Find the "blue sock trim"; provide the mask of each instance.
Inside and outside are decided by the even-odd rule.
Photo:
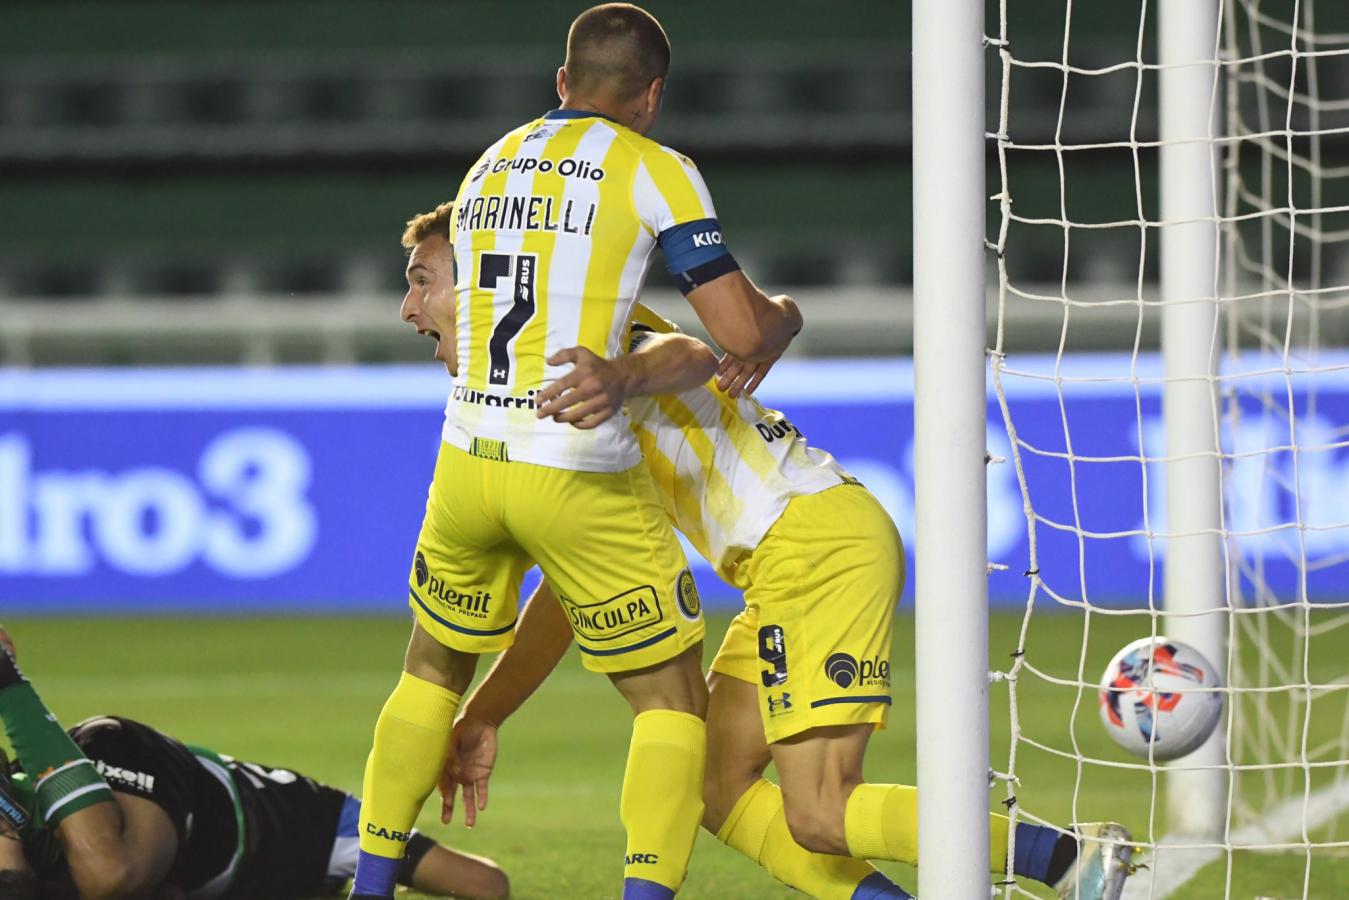
[[[1013,874],[1045,883],[1060,833],[1052,828],[1019,821],[1016,825],[1015,848],[1015,856],[1013,862]]]
[[[914,900],[913,896],[907,892],[903,888],[891,881],[882,873],[878,871],[869,875],[858,884],[850,900]]]
[[[352,893],[378,897],[393,897],[402,860],[384,857],[359,850]]]
[[[644,879],[628,877],[624,878],[622,900],[673,900],[676,894],[674,890],[661,884]]]

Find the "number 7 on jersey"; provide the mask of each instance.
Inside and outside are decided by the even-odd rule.
[[[496,325],[489,341],[489,384],[504,385],[508,383],[512,363],[508,345],[519,333],[536,311],[535,287],[538,258],[536,254],[481,253],[478,288],[495,291],[501,278],[511,277],[513,285],[513,305]]]

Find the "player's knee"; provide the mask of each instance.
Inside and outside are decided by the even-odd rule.
[[[707,686],[700,667],[700,649],[691,648],[659,665],[633,672],[611,673],[609,677],[629,703],[634,715],[653,710],[669,710],[691,714],[706,720],[709,698]]]
[[[709,692],[705,676],[702,669],[702,646],[701,642],[694,647],[688,648],[673,660],[678,677],[671,681],[672,699],[676,705],[671,707],[706,720],[709,706]]]
[[[703,790],[704,813],[703,826],[713,833],[718,832],[734,808],[740,797],[756,783],[763,770],[753,771],[718,762],[705,767]],[[709,744],[709,760],[720,759],[712,755],[712,748]]]
[[[708,713],[709,699],[705,683],[700,677],[691,684],[689,692],[688,712],[706,721]]]
[[[473,680],[479,655],[445,646],[418,624],[414,623],[414,630],[405,656],[404,670],[414,676],[460,694],[464,693]]]
[[[789,831],[797,844],[813,852],[842,855],[848,854],[845,826],[845,804],[840,803],[827,792],[815,794],[805,797],[784,792],[784,812]]]
[[[788,805],[785,810],[788,828],[797,844],[812,852],[832,854],[846,854],[848,850],[842,821],[835,822],[830,817],[817,810]]]

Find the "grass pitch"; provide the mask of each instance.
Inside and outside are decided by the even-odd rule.
[[[67,724],[94,713],[115,713],[140,719],[180,738],[237,756],[295,769],[352,792],[358,791],[375,718],[398,673],[409,624],[397,617],[376,619],[23,620],[6,622],[18,644],[22,665],[54,712]],[[543,688],[506,727],[490,804],[473,832],[424,816],[419,827],[447,843],[496,858],[507,870],[519,898],[598,898],[618,895],[624,843],[617,806],[631,721],[626,706],[605,678],[584,672],[574,652]],[[1154,781],[1150,773],[1089,763],[1059,753],[1130,763],[1110,741],[1097,720],[1094,692],[1051,684],[1026,674],[1019,681],[1022,732],[1051,749],[1019,744],[1016,795],[1023,810],[1056,823],[1111,818],[1128,824],[1141,839],[1164,831],[1161,808],[1153,809]],[[1028,638],[1029,659],[1042,671],[1072,679],[1080,668],[1092,683],[1117,648],[1148,631],[1143,618],[1092,616],[1085,653],[1083,619],[1073,614],[1035,615]],[[877,782],[914,783],[913,618],[902,614],[897,620],[892,672],[894,704],[888,729],[875,736],[868,757],[866,777]],[[1296,853],[1234,855],[1230,876],[1226,858],[1212,865],[1180,893],[1187,898],[1223,897],[1231,877],[1232,897],[1303,897],[1306,854]],[[762,870],[704,833],[699,838],[682,898],[774,898],[799,896],[771,880]],[[1349,859],[1317,855],[1310,870],[1308,897],[1349,897]],[[991,691],[993,768],[1007,771],[1010,730],[1007,685],[999,683]],[[991,668],[1010,669],[1021,616],[998,613],[990,622]],[[916,891],[917,873],[904,866],[881,864],[900,883]],[[709,658],[729,617],[709,620]],[[999,809],[1007,789],[1001,783],[990,794],[990,809]],[[1348,646],[1326,656],[1326,666],[1343,665]]]

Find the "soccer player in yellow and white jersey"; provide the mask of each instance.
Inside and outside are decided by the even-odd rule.
[[[643,117],[659,109],[658,93],[611,115],[571,96],[567,79],[570,66],[560,71],[558,90],[569,102],[507,134],[485,152],[461,184],[450,234],[458,268],[458,355],[463,364],[450,397],[443,437],[449,445],[472,453],[475,441],[503,445],[510,459],[576,471],[613,472],[632,468],[642,459],[625,414],[584,429],[536,415],[538,391],[566,375],[576,347],[608,359],[622,354],[630,313],[656,247],[662,250],[667,268],[718,341],[733,355],[749,360],[777,355],[801,322],[790,298],[767,299],[746,279],[724,244],[713,203],[700,173],[688,158],[643,136]],[[572,45],[592,18],[623,14],[640,23],[646,14],[625,5],[612,4],[584,14],[573,28]]]
[[[629,315],[655,247],[711,334],[728,352],[752,365],[778,357],[802,324],[790,298],[768,298],[751,283],[727,251],[709,194],[693,163],[646,137],[659,116],[671,52],[665,33],[653,16],[630,4],[614,2],[582,12],[569,31],[566,62],[556,78],[561,108],[514,130],[491,146],[463,179],[448,230],[456,299],[457,365],[442,436],[443,440],[410,575],[409,598],[416,620],[402,678],[380,714],[367,767],[354,897],[390,897],[403,842],[445,759],[451,723],[480,655],[512,644],[521,577],[536,562],[553,585],[590,669],[608,674],[636,714],[620,810],[628,834],[624,898],[671,898],[683,880],[701,814],[707,692],[699,667],[703,624],[691,577],[620,405],[589,392],[596,363],[622,356]],[[547,395],[568,406],[555,417],[539,402]],[[568,401],[576,391],[588,391],[585,403]]]
[[[542,392],[545,411],[559,417],[601,395],[606,406],[626,401],[666,513],[725,578],[745,590],[746,610],[735,620],[712,667],[704,825],[785,882],[814,896],[846,899],[905,896],[859,856],[916,862],[916,794],[911,786],[862,784],[860,768],[866,740],[888,711],[889,633],[902,577],[899,541],[888,515],[827,453],[812,447],[786,418],[743,395],[766,371],[723,364],[722,378],[707,382],[717,362],[707,347],[638,305],[634,316],[630,354],[613,361],[585,354],[577,362],[585,383],[567,400],[555,386]],[[484,801],[495,750],[496,729],[542,682],[571,644],[571,631],[545,584],[528,604],[513,644],[465,706],[457,732],[458,756],[444,784],[443,818],[448,821],[455,783],[464,786],[466,818],[471,825]],[[1064,896],[1100,897],[1128,872],[1124,846],[1093,839],[1080,857],[1076,841],[1064,831],[1018,823],[1014,874],[1056,884]],[[404,243],[413,248],[403,318],[437,340],[436,357],[456,373],[453,305],[436,280],[448,280],[453,259],[435,224],[446,208],[412,221]],[[991,871],[1002,874],[1009,819],[994,814]],[[1083,837],[1128,839],[1118,826],[1080,826]],[[761,777],[770,758],[776,763],[784,790]],[[691,591],[676,598],[683,613],[696,612],[697,595]]]
[[[893,523],[879,503],[825,452],[811,446],[788,420],[741,391],[734,373],[677,394],[631,397],[627,407],[667,514],[724,579],[743,590],[746,608],[733,622],[711,667],[704,825],[725,843],[750,857],[780,880],[813,896],[854,900],[909,897],[865,860],[886,859],[917,864],[917,793],[912,786],[865,783],[861,766],[871,732],[884,723],[890,702],[890,648],[892,617],[904,580],[902,547]],[[481,782],[495,747],[495,729],[546,676],[571,640],[545,586],[524,614],[517,653],[509,650],[467,705],[457,732],[461,767],[475,767],[472,777]],[[1079,827],[1089,852],[1079,854],[1078,839],[1072,832],[1018,822],[1013,874],[1043,882],[1078,900],[1114,895],[1127,872],[1127,831],[1108,823]],[[676,329],[638,305],[633,322],[633,356],[660,353],[666,371],[684,365],[698,371],[707,348],[690,338],[649,349],[644,344]],[[1003,874],[1010,820],[993,813],[990,871]],[[762,777],[770,760],[777,767],[781,788]]]

